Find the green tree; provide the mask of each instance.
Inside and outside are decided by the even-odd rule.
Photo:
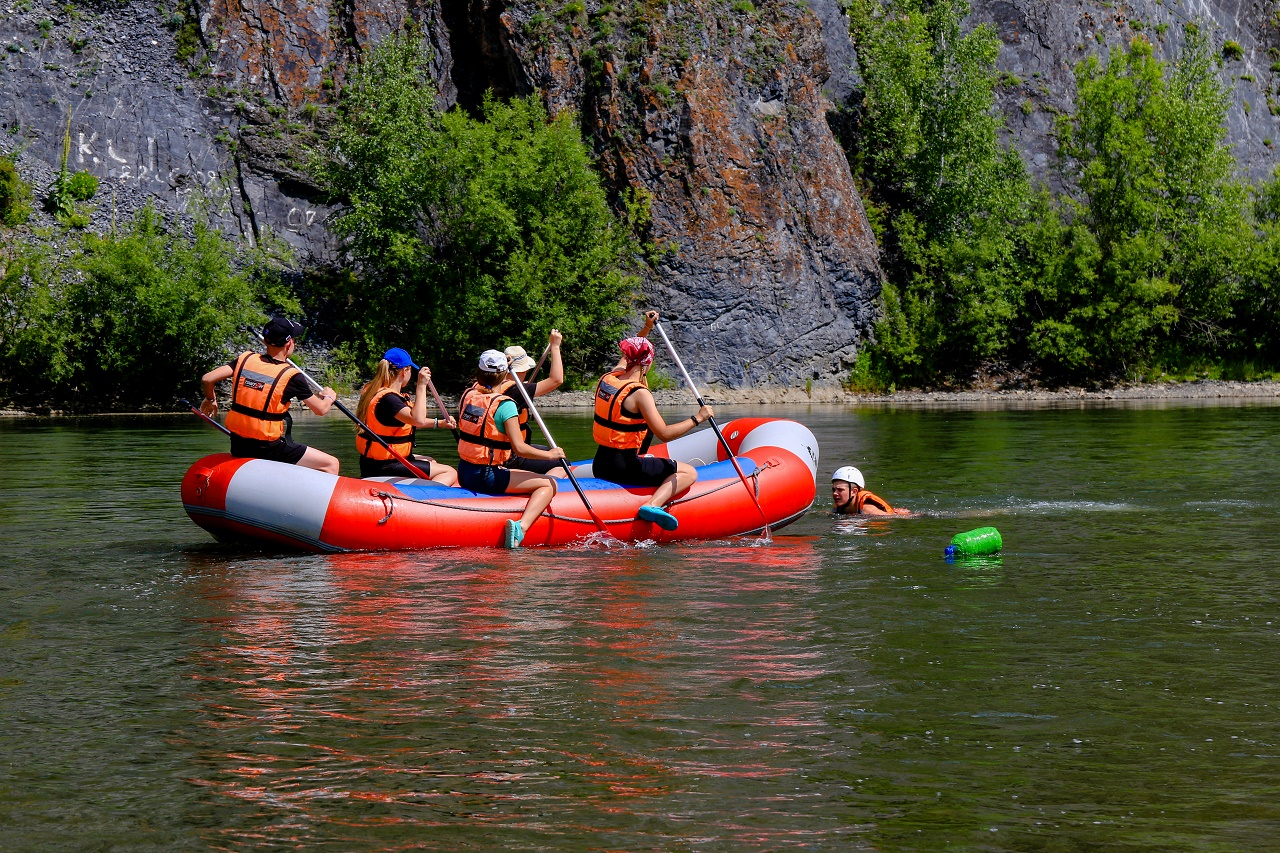
[[[406,346],[437,369],[455,375],[471,373],[480,350],[515,342],[536,347],[554,325],[569,337],[569,367],[581,373],[596,368],[606,356],[638,280],[628,272],[640,261],[634,230],[643,225],[648,209],[640,200],[627,196],[625,217],[614,216],[571,112],[550,118],[536,97],[501,103],[487,97],[479,120],[460,110],[441,112],[429,72],[429,52],[415,36],[388,36],[353,73],[342,95],[332,150],[315,168],[342,207],[335,223],[358,272],[348,299],[353,349],[365,359],[392,345]]]
[[[1280,367],[1280,167],[1272,179],[1255,188],[1253,210],[1257,231],[1250,282],[1241,289],[1235,312],[1239,330],[1231,354],[1241,360],[1270,368]]]
[[[1020,312],[1019,256],[1015,230],[1026,218],[1030,205],[1029,183],[1018,155],[999,140],[1001,121],[994,109],[999,42],[993,29],[984,24],[963,35],[960,25],[970,12],[966,0],[889,0],[852,0],[849,9],[864,95],[849,148],[854,174],[867,191],[869,212],[882,246],[884,316],[876,329],[875,353],[893,379],[927,384],[966,373],[979,361],[1001,357],[1009,348],[1011,322]]]
[[[17,248],[8,253],[0,281],[0,373],[6,380],[6,396],[26,402],[56,403],[93,411],[169,403],[201,373],[229,355],[228,345],[265,319],[260,303],[264,295],[278,303],[283,295],[248,271],[235,269],[235,246],[212,229],[197,223],[192,238],[164,228],[159,215],[148,205],[121,235],[84,234],[58,254],[34,248]]]
[[[1126,50],[1114,49],[1106,63],[1093,56],[1077,67],[1077,111],[1059,121],[1058,132],[1064,174],[1078,187],[1078,197],[1062,199],[1059,252],[1046,240],[1035,255],[1039,268],[1030,304],[1028,346],[1049,370],[1064,375],[1117,375],[1149,363],[1158,355],[1213,353],[1230,333],[1229,325],[1242,283],[1250,274],[1252,229],[1247,212],[1247,189],[1235,176],[1236,162],[1224,141],[1227,98],[1205,39],[1193,35],[1172,69],[1154,58],[1150,43],[1137,36]]]

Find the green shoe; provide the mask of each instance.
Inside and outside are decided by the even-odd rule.
[[[514,549],[519,547],[524,535],[524,530],[518,522],[511,520],[507,520],[505,524],[504,535],[504,547],[508,549]]]
[[[655,506],[646,505],[639,508],[638,515],[639,519],[655,523],[664,530],[671,531],[677,529],[679,523],[677,518],[663,509]]]

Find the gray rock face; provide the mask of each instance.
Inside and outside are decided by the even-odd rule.
[[[49,186],[61,163],[64,140],[69,133],[68,170],[87,170],[101,180],[93,211],[95,226],[104,227],[113,215],[122,221],[149,200],[170,213],[208,216],[229,233],[239,233],[252,243],[267,227],[306,255],[324,258],[333,254],[318,223],[325,213],[302,197],[283,190],[272,176],[248,168],[235,143],[247,122],[234,103],[206,96],[208,81],[193,80],[189,70],[175,60],[175,38],[152,4],[136,3],[75,8],[74,15],[48,2],[0,18],[0,125],[8,131],[0,141],[5,151],[22,151],[18,166],[40,194]]]
[[[195,0],[199,28],[181,30],[193,60],[177,61],[179,19],[141,2],[77,8],[70,16],[49,0],[36,0],[0,18],[0,119],[10,132],[0,143],[4,150],[24,149],[19,167],[43,191],[57,170],[70,114],[71,169],[86,169],[103,180],[94,215],[95,228],[151,199],[170,212],[208,216],[252,242],[268,231],[284,237],[304,261],[332,262],[338,255],[301,161],[309,104],[328,102],[359,50],[413,22],[433,43],[442,104],[475,107],[486,88],[505,96],[538,92],[553,110],[569,107],[579,112],[612,192],[639,188],[652,196],[652,238],[669,248],[641,299],[666,311],[674,339],[701,380],[737,385],[826,379],[846,370],[872,321],[879,280],[874,241],[845,160],[825,120],[830,97],[842,97],[851,87],[848,26],[835,0],[817,0],[810,6],[777,0],[734,9],[724,0],[614,9],[589,1],[581,11],[540,2],[361,0]]]
[[[1150,40],[1159,58],[1171,60],[1185,43],[1185,24],[1197,24],[1218,47],[1228,40],[1238,43],[1244,52],[1239,60],[1224,57],[1222,76],[1232,88],[1232,105],[1227,117],[1228,137],[1245,176],[1254,181],[1269,177],[1279,161],[1276,146],[1280,146],[1280,73],[1270,70],[1280,59],[1280,20],[1276,3],[1259,0],[1138,0],[1104,3],[1081,0],[973,0],[974,22],[992,23],[1003,42],[998,65],[1022,81],[1001,91],[1000,102],[1009,127],[1035,175],[1051,179],[1055,148],[1051,135],[1055,111],[1071,111],[1074,91],[1074,68],[1086,55],[1106,52],[1140,35]]]

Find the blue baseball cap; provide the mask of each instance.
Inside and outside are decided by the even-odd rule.
[[[414,363],[409,353],[405,350],[401,348],[392,348],[387,351],[383,357],[393,368],[402,369],[408,367],[419,369],[418,365]]]

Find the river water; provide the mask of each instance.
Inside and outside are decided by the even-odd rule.
[[[225,445],[193,417],[0,422],[0,848],[7,850],[807,850],[1211,851],[1280,849],[1280,573],[1279,406],[1168,404],[1036,409],[810,408],[725,411],[795,417],[813,428],[822,446],[821,478],[848,461],[862,466],[871,489],[921,515],[888,521],[832,520],[824,482],[813,512],[765,546],[735,541],[627,550],[481,551],[313,556],[248,552],[216,544],[183,514],[177,486],[188,463]],[[953,533],[992,523],[1007,545],[999,558],[948,565],[941,552]],[[344,469],[355,470],[350,430],[336,417],[299,420],[296,437],[343,453]],[[590,456],[588,414],[555,414],[548,423],[576,457]]]

